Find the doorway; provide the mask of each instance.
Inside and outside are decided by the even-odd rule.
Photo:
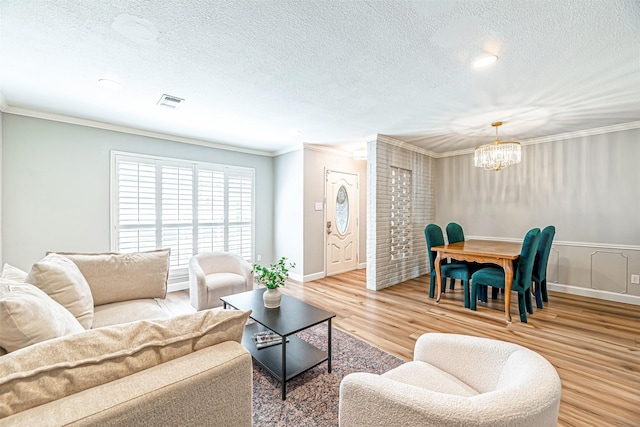
[[[358,174],[352,173],[326,170],[326,185],[325,189],[326,199],[326,272],[327,276],[333,275],[356,269],[358,264],[359,230],[359,208],[358,204],[359,198],[358,189],[359,179]]]

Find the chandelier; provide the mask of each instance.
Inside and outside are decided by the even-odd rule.
[[[498,127],[502,125],[502,122],[495,122],[490,125],[496,128],[496,140],[491,143],[476,147],[474,157],[474,166],[481,167],[486,170],[494,170],[496,171],[508,168],[510,166],[521,162],[521,146],[519,142],[503,142],[498,139]]]

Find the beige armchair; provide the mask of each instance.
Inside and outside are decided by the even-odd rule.
[[[339,422],[341,427],[428,426],[545,427],[557,425],[561,391],[561,383],[555,368],[540,355],[524,347],[512,343],[463,335],[435,333],[421,335],[416,342],[413,361],[404,364],[382,375],[367,373],[353,373],[344,377],[340,385]]]
[[[252,266],[240,256],[230,253],[217,251],[198,254],[191,258],[189,264],[189,277],[190,299],[191,305],[199,310],[217,307],[222,305],[220,297],[242,292],[253,289],[253,281]]]

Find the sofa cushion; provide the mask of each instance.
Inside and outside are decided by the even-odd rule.
[[[18,282],[24,283],[28,273],[18,268],[7,263],[5,263],[2,270],[1,277],[7,279],[12,280]]]
[[[44,292],[33,285],[6,281],[1,281],[0,286],[0,346],[10,352],[15,351],[33,344],[70,334],[84,331],[84,329],[75,317],[66,309],[55,301]]]
[[[246,280],[244,276],[238,274],[232,273],[213,273],[205,276],[206,286],[211,289],[216,289],[222,287],[231,288],[229,289],[240,288],[244,288],[246,284]]]
[[[137,299],[100,305],[95,307],[94,316],[93,328],[102,327],[142,320],[165,318],[170,316],[169,312],[162,308],[156,299]]]
[[[53,299],[72,313],[78,320],[82,326],[88,329],[92,326],[94,305],[91,291],[88,284],[83,275],[75,264],[66,257],[56,254],[49,254],[40,261],[34,263],[25,281],[36,286],[45,292]]]
[[[245,324],[250,312],[231,310],[213,309],[166,319],[146,320],[90,330],[44,342],[8,354],[0,358],[0,418],[115,380],[215,344],[226,341],[241,342]]]
[[[89,284],[93,297],[95,306],[104,304],[135,299],[150,298],[165,298],[167,289],[167,282],[169,270],[170,249],[163,249],[146,252],[124,253],[83,253],[57,252],[71,260],[77,265]]]

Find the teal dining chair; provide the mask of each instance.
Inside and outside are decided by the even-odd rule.
[[[457,223],[451,222],[445,228],[447,236],[447,240],[449,244],[459,242],[465,240],[463,230],[461,226]],[[451,263],[461,263],[467,265],[467,263],[463,261],[452,260]],[[450,284],[450,288],[454,290],[454,285],[455,281],[451,279]]]
[[[464,233],[462,228],[459,224],[454,222],[450,222],[446,227],[446,231],[448,242],[449,244],[459,242],[465,240]]]
[[[451,222],[446,226],[446,231],[448,242],[449,244],[459,242],[465,240],[464,232],[462,227],[459,223]],[[464,261],[455,261],[454,259],[453,263],[460,263],[465,264],[468,266],[471,273],[483,267],[489,266],[489,264],[468,263]],[[478,290],[478,297],[482,302],[487,302],[487,287],[483,286]],[[451,281],[451,288],[453,289],[454,281]]]
[[[527,322],[527,312],[533,313],[531,298],[532,273],[536,253],[539,242],[540,228],[535,228],[528,231],[524,239],[519,257],[516,263],[512,283],[512,291],[518,292],[518,301],[520,320],[525,323]],[[470,306],[471,310],[476,310],[476,304],[479,286],[491,286],[495,288],[505,288],[505,273],[503,269],[499,267],[486,267],[474,272],[471,278],[471,285]]]
[[[540,239],[534,263],[532,274],[532,278],[534,285],[534,292],[537,308],[539,309],[543,308],[543,301],[548,303],[548,295],[546,283],[546,275],[549,257],[554,236],[555,236],[555,227],[550,225],[543,229],[540,235]]]
[[[441,228],[435,224],[430,224],[425,227],[424,231],[426,242],[430,266],[430,286],[429,297],[433,299],[435,295],[436,281],[435,259],[436,255],[435,251],[432,251],[432,247],[437,246],[444,245],[444,236]],[[441,288],[443,292],[445,291],[446,277],[452,281],[459,280],[463,283],[464,301],[465,308],[469,308],[469,282],[471,274],[467,265],[461,264],[447,264],[443,261],[441,264],[441,271],[442,279]]]

